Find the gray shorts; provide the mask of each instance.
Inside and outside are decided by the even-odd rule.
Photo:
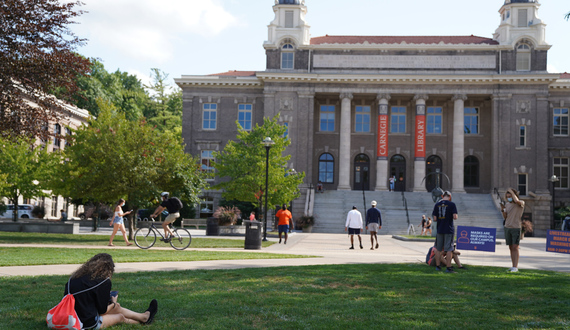
[[[439,234],[439,232],[436,236],[436,249],[441,252],[442,251],[453,251],[453,238],[454,234]]]
[[[506,245],[518,245],[520,244],[521,234],[521,228],[509,228],[505,227],[504,229],[504,233],[506,242]]]
[[[369,223],[368,226],[368,230],[371,232],[378,232],[379,228],[379,223]]]

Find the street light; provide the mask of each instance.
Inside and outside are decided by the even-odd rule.
[[[289,227],[289,233],[292,233],[292,229],[293,231],[295,229],[294,222],[293,218],[291,218],[291,223]],[[296,175],[298,174],[294,168],[292,168],[287,174],[286,172],[286,176],[292,175]],[[290,201],[289,206],[292,213],[293,205],[293,201]]]
[[[262,142],[264,146],[266,149],[266,171],[265,192],[265,199],[264,220],[264,234],[263,241],[267,241],[267,219],[268,197],[268,179],[269,157],[269,151],[272,146],[275,142],[269,137],[266,137]]]
[[[552,184],[552,214],[550,224],[550,229],[553,230],[555,229],[554,219],[555,209],[555,185],[559,180],[556,175],[552,175],[552,177],[547,181],[550,181]]]

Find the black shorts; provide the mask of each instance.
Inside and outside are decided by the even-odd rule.
[[[360,235],[360,233],[361,229],[359,228],[348,228],[348,231],[349,235]]]

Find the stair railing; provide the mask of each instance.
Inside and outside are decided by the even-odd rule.
[[[410,226],[410,222],[408,209],[407,200],[405,196],[404,191],[401,192],[403,203],[403,205],[405,209],[406,213],[407,223],[408,227]]]

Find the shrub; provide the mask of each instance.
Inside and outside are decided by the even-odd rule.
[[[241,213],[241,211],[236,207],[218,207],[212,216],[218,219],[218,224],[221,226],[225,226],[234,225],[237,221],[238,217]]]
[[[45,208],[42,206],[34,206],[31,213],[33,217],[39,218],[41,219],[45,217]]]

